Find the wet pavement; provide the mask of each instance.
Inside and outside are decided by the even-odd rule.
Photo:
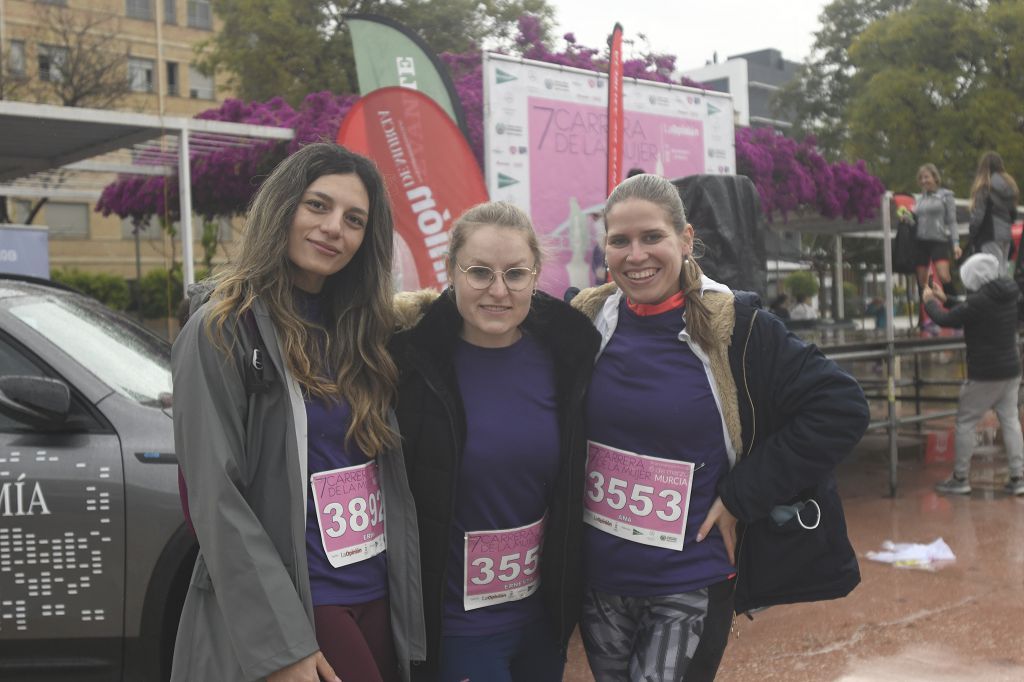
[[[1007,474],[1005,454],[999,445],[984,445],[977,450],[972,463],[972,495],[947,497],[934,493],[931,486],[949,476],[952,463],[925,463],[925,440],[910,426],[900,440],[899,489],[895,498],[888,497],[888,441],[884,432],[870,432],[837,472],[851,540],[861,561],[862,583],[847,598],[830,602],[774,607],[756,615],[753,621],[738,617],[717,679],[723,682],[932,681],[1018,682],[1024,680],[1024,497],[1013,498],[1001,491]],[[880,549],[884,541],[927,543],[942,537],[958,557],[952,564],[934,571],[899,568],[865,559],[865,552]],[[571,652],[565,680],[572,682],[592,681],[578,637]]]

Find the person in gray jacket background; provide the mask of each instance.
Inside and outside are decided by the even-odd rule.
[[[993,254],[999,261],[1001,275],[1006,273],[1012,235],[1011,227],[1017,216],[1016,206],[1019,200],[1019,190],[1014,178],[1006,171],[1001,155],[991,150],[981,156],[971,191],[971,216],[972,238],[981,252]],[[990,221],[985,221],[986,212],[990,215]]]
[[[245,234],[235,260],[216,275],[209,299],[191,316],[172,348],[175,448],[189,493],[188,504],[200,549],[180,621],[171,680],[303,682],[331,681],[370,682],[409,679],[409,663],[425,657],[417,523],[392,409],[397,373],[385,347],[392,325],[391,291],[392,217],[381,175],[369,160],[331,143],[308,145],[281,163],[262,184],[249,207]]]
[[[950,265],[951,259],[959,259],[961,255],[957,228],[955,198],[951,190],[941,187],[941,176],[937,167],[931,163],[925,163],[918,170],[917,179],[922,191],[917,197],[913,213],[899,219],[914,222],[916,229],[915,269],[920,292],[925,291],[929,268],[934,262],[935,271],[947,294],[954,295]]]

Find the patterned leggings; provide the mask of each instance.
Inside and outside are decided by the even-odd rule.
[[[625,597],[612,595],[589,589],[585,591],[581,632],[589,663],[596,682],[695,682],[714,679],[726,645],[732,618],[732,581],[723,581],[709,587],[686,593],[652,597]]]

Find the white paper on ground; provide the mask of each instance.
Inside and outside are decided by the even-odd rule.
[[[895,543],[887,539],[882,545],[882,551],[877,552],[869,551],[865,556],[870,560],[891,564],[903,568],[916,568],[935,569],[937,562],[948,562],[955,561],[956,557],[951,549],[941,537],[929,544],[907,543]]]

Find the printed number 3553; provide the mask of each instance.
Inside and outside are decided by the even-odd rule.
[[[635,483],[630,492],[628,510],[638,516],[649,516],[653,510],[658,518],[667,522],[678,520],[682,514],[682,495],[679,491],[668,489],[660,491],[656,497],[665,501],[665,509],[654,510],[655,501],[651,498],[656,490],[652,486]],[[587,493],[588,498],[595,503],[604,502],[614,510],[620,510],[626,507],[627,503],[626,489],[628,485],[626,481],[613,477],[609,477],[606,488],[604,475],[598,471],[592,471],[589,475],[589,483]]]

